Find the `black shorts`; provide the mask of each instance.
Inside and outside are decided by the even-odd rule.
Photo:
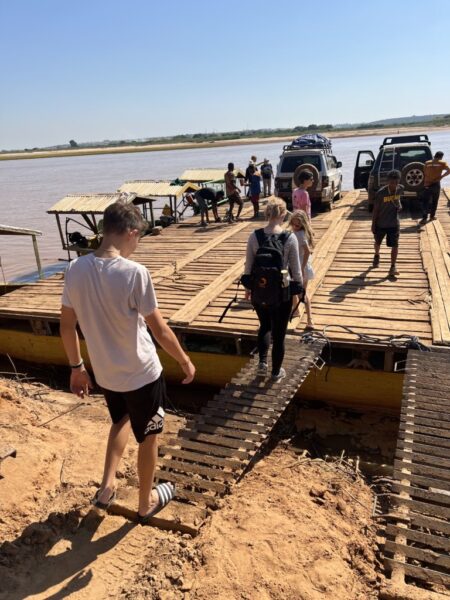
[[[375,240],[377,245],[381,245],[384,238],[386,235],[386,245],[391,248],[395,248],[398,247],[400,231],[399,227],[387,228],[380,227],[376,227],[375,232]]]
[[[158,434],[163,430],[167,395],[165,381],[162,373],[157,380],[142,387],[136,390],[125,392],[118,392],[109,390],[102,388],[110,415],[114,424],[118,423],[127,415],[129,415],[132,430],[138,443],[142,443],[145,439],[147,435]]]

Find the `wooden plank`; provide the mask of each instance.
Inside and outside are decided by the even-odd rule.
[[[445,448],[440,446],[432,446],[428,444],[416,443],[414,440],[414,436],[409,440],[399,439],[397,442],[397,449],[402,450],[407,450],[411,452],[417,452],[428,455],[450,459],[450,449]]]
[[[213,468],[200,465],[194,462],[188,462],[184,460],[177,460],[165,458],[160,458],[158,461],[158,466],[175,470],[187,474],[191,474],[193,473],[203,475],[210,478],[226,482],[234,481],[235,475],[230,471],[226,471],[220,468]]]
[[[230,427],[223,427],[215,425],[209,422],[209,423],[197,421],[191,421],[186,424],[193,431],[204,433],[210,433],[216,435],[226,436],[242,440],[243,439],[258,442],[262,440],[264,436],[260,433],[253,433],[247,430],[228,428]]]
[[[247,441],[243,439],[238,440],[222,436],[205,434],[190,430],[180,430],[179,436],[187,440],[193,441],[206,442],[218,446],[226,448],[239,449],[239,450],[246,449],[254,452],[256,445],[255,443]],[[250,455],[247,452],[247,457]]]
[[[392,489],[398,493],[403,492],[407,494],[412,498],[417,499],[428,500],[431,502],[443,505],[444,506],[450,507],[450,499],[450,495],[446,494],[419,488],[414,487],[410,485],[402,484],[394,481],[392,484]],[[448,510],[448,516],[450,519],[450,508]],[[435,486],[439,485],[436,481]]]
[[[208,416],[207,419],[199,415],[195,415],[195,422],[205,423],[215,425],[225,426],[243,430],[246,431],[258,432],[263,433],[267,431],[267,427],[265,426],[251,423],[247,423],[242,421],[224,418],[223,416],[219,418]]]
[[[450,295],[443,298],[441,284],[443,284],[440,269],[437,270],[436,263],[442,255],[440,249],[436,249],[436,237],[430,239],[431,228],[425,226],[420,233],[421,251],[424,267],[428,277],[432,296],[432,306],[430,311],[433,337],[433,343],[438,344],[450,344],[450,329],[445,307],[445,302],[450,303]]]
[[[401,570],[407,575],[414,578],[419,579],[428,583],[430,582],[448,586],[450,583],[450,576],[446,574],[431,569],[415,566],[411,564],[388,558],[385,558],[384,561],[387,567],[393,570],[397,568]]]
[[[189,450],[171,447],[173,446],[162,445],[159,449],[161,455],[175,457],[183,459],[187,461],[191,461],[198,465],[205,464],[207,465],[220,467],[223,469],[230,469],[233,471],[240,471],[242,467],[242,462],[228,458],[221,458],[204,453],[202,454]],[[157,460],[170,460],[165,458],[160,458]]]
[[[202,311],[208,304],[229,286],[236,278],[242,274],[245,259],[241,259],[235,264],[223,273],[203,289],[182,308],[173,315],[169,321],[169,324],[181,326],[188,326]]]
[[[186,450],[195,450],[216,456],[235,458],[239,458],[245,460],[249,460],[249,452],[239,450],[232,448],[220,446],[207,443],[203,443],[200,441],[194,441],[186,439],[183,437],[179,437],[170,441],[170,445],[177,446]]]
[[[394,553],[400,553],[409,558],[411,558],[427,564],[434,565],[448,569],[450,569],[450,557],[441,554],[430,550],[421,549],[396,542],[390,540],[386,540],[385,545],[385,550]],[[450,573],[446,575],[450,584]]]
[[[160,480],[171,481],[175,483],[180,484],[184,487],[188,486],[189,487],[223,493],[228,490],[228,486],[221,482],[217,481],[213,481],[198,477],[194,477],[192,474],[188,475],[163,469],[158,469],[155,474],[155,479]]]
[[[415,442],[422,443],[432,446],[437,446],[442,447],[447,449],[450,448],[450,439],[440,438],[436,438],[432,432],[430,435],[424,433],[421,428],[421,433],[414,432],[411,428],[411,426],[407,426],[403,428],[401,426],[398,434],[399,438],[403,440],[407,439],[411,439]]]
[[[429,427],[421,426],[419,430],[421,434],[426,433],[440,438],[444,438],[444,440],[450,440],[450,432],[447,430],[440,429],[436,427]],[[410,430],[414,429],[414,422],[410,421],[403,421],[401,420],[399,428],[401,432],[402,431]]]
[[[396,507],[397,506],[407,507],[419,513],[436,517],[443,519],[448,519],[448,508],[437,505],[431,504],[424,502],[417,501],[412,499],[391,494],[390,498]]]
[[[447,536],[440,536],[434,535],[420,531],[396,526],[392,524],[388,524],[386,528],[386,535],[389,536],[398,536],[396,535],[404,536],[407,540],[430,546],[440,550],[444,550],[450,554],[450,541]]]
[[[428,516],[411,513],[410,516],[410,526],[425,528],[429,530],[438,534],[445,534],[447,537],[450,536],[450,522]]]
[[[405,459],[409,464],[409,461],[414,464],[420,464],[433,466],[445,468],[449,468],[450,464],[450,460],[445,458],[439,457],[435,455],[431,455],[424,453],[420,453],[417,451],[412,452],[397,448],[396,453],[396,458],[401,460]]]

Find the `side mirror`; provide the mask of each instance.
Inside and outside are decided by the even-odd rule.
[[[374,162],[372,159],[368,159],[367,161],[366,159],[366,166],[372,166]]]
[[[336,168],[341,168],[342,166],[342,162],[340,161],[339,160],[336,164]]]

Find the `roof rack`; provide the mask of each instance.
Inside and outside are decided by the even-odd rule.
[[[320,134],[305,134],[295,139],[289,144],[284,146],[283,150],[314,149],[322,149],[326,150],[331,151],[332,147],[332,141]]]
[[[384,138],[382,145],[381,144],[380,149],[386,145],[393,145],[405,143],[415,143],[419,142],[426,143],[431,146],[431,143],[427,135],[425,134],[421,134],[417,135],[392,136]]]

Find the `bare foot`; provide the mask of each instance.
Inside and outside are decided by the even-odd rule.
[[[159,504],[159,499],[158,494],[154,488],[151,493],[151,502],[145,506],[139,507],[138,514],[141,516],[145,516]]]

